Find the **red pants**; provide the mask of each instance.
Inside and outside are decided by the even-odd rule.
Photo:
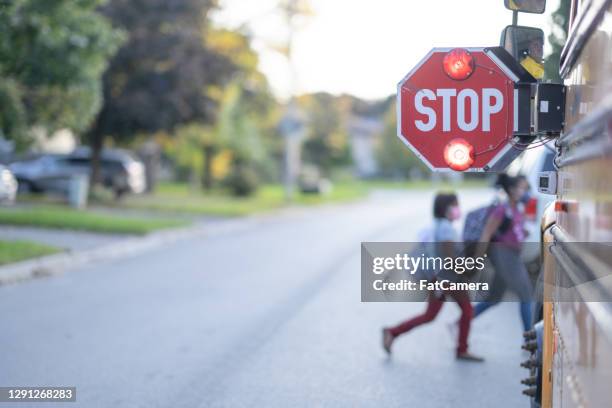
[[[444,294],[449,295],[453,298],[460,308],[462,313],[459,322],[459,328],[457,353],[462,353],[468,350],[468,345],[467,341],[469,333],[470,325],[473,315],[472,306],[467,292],[463,291],[449,291]],[[409,331],[418,326],[430,322],[436,318],[444,303],[444,298],[438,298],[431,292],[428,301],[427,307],[424,313],[402,323],[397,326],[390,329],[392,336],[398,336]]]

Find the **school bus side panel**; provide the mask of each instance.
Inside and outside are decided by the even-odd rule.
[[[575,60],[564,74],[567,88],[565,130],[560,139],[562,150],[558,160],[560,166],[558,200],[566,205],[557,213],[556,225],[572,241],[612,243],[612,5],[612,1],[600,1],[592,0],[582,2],[581,7],[583,13],[590,8],[590,14],[599,6],[599,16],[587,35],[583,35],[585,42],[574,54]],[[551,343],[553,348],[552,359],[552,407],[592,407],[609,406],[612,389],[612,328],[610,324],[612,313],[612,302],[587,302],[594,299],[585,299],[581,302],[563,302],[559,293],[553,293],[552,318],[553,326]],[[568,277],[567,271],[552,257],[548,257],[554,264],[554,280],[558,283],[562,276]],[[578,32],[576,28],[581,29],[580,13],[577,17],[578,25],[570,34],[570,38]]]

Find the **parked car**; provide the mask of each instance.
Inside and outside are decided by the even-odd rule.
[[[69,189],[71,179],[75,176],[81,175],[89,177],[91,173],[91,153],[89,148],[79,148],[67,155],[47,154],[29,160],[12,163],[11,169],[19,182],[20,191],[43,192],[55,192],[66,193]],[[101,178],[104,186],[114,191],[117,196],[127,193],[142,193],[145,189],[145,176],[143,164],[132,156],[128,151],[116,149],[104,149],[101,156]]]
[[[65,156],[48,154],[33,157],[23,161],[15,162],[10,165],[11,170],[17,179],[19,184],[19,192],[66,192],[68,189],[68,184],[70,176],[75,173],[65,163]]]
[[[127,193],[139,194],[144,192],[146,188],[146,178],[144,164],[129,151],[124,149],[103,149],[101,156],[101,171],[102,181],[105,186],[113,190],[118,196]],[[87,147],[80,147],[73,152],[68,158],[71,166],[87,169],[89,171],[91,164],[91,150]]]
[[[543,194],[538,192],[538,173],[546,171],[554,171],[554,161],[555,153],[552,147],[548,146],[538,146],[540,147],[528,149],[512,163],[508,169],[508,174],[514,176],[520,174],[526,176],[531,187],[530,192],[531,198],[525,205],[524,211],[526,219],[525,226],[528,232],[527,242],[541,242],[540,223],[544,211],[548,204],[554,200],[554,196]],[[528,244],[523,246],[523,260],[528,264],[535,264],[539,261],[540,253],[540,249],[538,245]]]
[[[17,181],[11,171],[6,167],[0,164],[0,203],[14,203],[18,187]]]
[[[322,177],[320,170],[316,166],[305,164],[302,167],[298,180],[300,191],[305,194],[328,194],[332,189],[332,182],[326,178]]]

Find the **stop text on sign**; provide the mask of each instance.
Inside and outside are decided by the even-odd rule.
[[[435,90],[429,89],[421,89],[414,94],[414,105],[416,112],[425,117],[414,119],[415,128],[423,132],[427,132],[440,130],[444,132],[451,132],[457,129],[467,132],[477,130],[491,132],[491,120],[492,116],[501,112],[504,106],[504,96],[498,88],[484,88],[477,90],[466,88],[459,90],[452,88],[440,88]],[[441,113],[441,121],[438,117],[437,111]]]

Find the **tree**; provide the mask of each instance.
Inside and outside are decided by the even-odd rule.
[[[403,143],[397,136],[396,113],[396,108],[395,101],[393,98],[384,117],[384,128],[377,149],[377,156],[378,162],[382,175],[389,177],[400,178],[410,178],[415,172],[419,172],[423,173],[427,172],[427,168]]]
[[[195,123],[178,126],[172,137],[165,140],[165,151],[177,165],[184,169],[189,169],[191,181],[195,181],[199,179],[204,190],[211,190],[214,181],[221,181],[220,175],[228,179],[228,185],[234,190],[234,185],[242,186],[244,181],[248,179],[249,189],[244,193],[241,186],[239,194],[247,194],[254,191],[258,170],[258,164],[266,161],[268,156],[263,144],[259,114],[251,108],[251,101],[245,96],[245,92],[241,83],[235,81],[226,87],[222,96],[217,121],[214,125],[203,125]],[[224,171],[219,171],[221,167],[225,167]]]
[[[101,76],[107,65],[108,58],[115,52],[122,38],[121,32],[113,29],[107,20],[95,10],[102,2],[98,0],[50,0],[46,1],[30,0],[13,0],[0,9],[0,102],[0,134],[23,145],[27,144],[30,129],[35,126],[43,127],[50,132],[62,128],[68,128],[77,132],[85,130],[97,113],[101,105]]]
[[[114,24],[127,32],[127,41],[113,59],[104,77],[104,104],[89,135],[93,153],[92,181],[97,182],[99,155],[105,137],[110,136],[119,139],[131,138],[140,133],[152,133],[162,130],[171,132],[177,125],[192,123],[208,124],[214,121],[218,104],[208,91],[212,88],[221,86],[231,79],[236,69],[235,64],[225,56],[207,48],[206,39],[209,12],[215,7],[215,0],[112,0],[101,10]]]
[[[566,41],[569,24],[569,16],[570,0],[560,0],[558,9],[552,13],[551,18],[551,33],[548,37],[548,40],[552,48],[552,52],[547,57],[544,64],[545,71],[544,78],[546,80],[551,80],[555,82],[561,82],[561,79],[559,75],[560,61],[560,55]]]
[[[205,124],[201,122],[192,122],[178,127],[174,133],[174,140],[165,140],[165,151],[181,168],[189,167],[193,179],[196,172],[204,190],[210,190],[215,182],[220,180],[219,174],[226,174],[228,163],[232,166],[239,162],[246,168],[252,170],[267,161],[266,147],[264,148],[264,134],[268,135],[276,122],[271,115],[276,104],[271,94],[266,78],[257,70],[258,62],[257,55],[250,45],[250,37],[243,33],[223,29],[209,28],[206,37],[206,43],[209,50],[227,58],[237,68],[231,82],[223,85],[212,85],[208,87],[207,94],[218,106],[214,124]]]
[[[22,95],[20,91],[20,85],[16,80],[8,78],[0,82],[0,138],[7,138],[17,142],[19,148],[27,144],[27,122],[24,103],[22,99]]]
[[[203,141],[204,170],[202,180],[204,189],[209,190],[213,184],[212,165],[214,157],[222,151],[232,156],[232,166],[242,166],[245,170],[254,172],[269,159],[265,147],[264,134],[270,134],[277,122],[271,118],[276,102],[272,95],[266,78],[258,69],[258,56],[251,47],[249,35],[240,32],[215,28],[208,31],[207,44],[210,50],[226,57],[235,65],[236,71],[231,82],[223,90],[213,88],[209,94],[216,95],[215,99],[219,104],[219,110],[214,130]]]
[[[303,144],[302,157],[305,162],[314,164],[323,171],[328,172],[335,166],[350,164],[350,154],[347,129],[347,123],[351,113],[352,101],[347,97],[336,97],[327,93],[316,93],[300,96],[298,100],[300,105],[306,114],[308,123],[306,137]]]

